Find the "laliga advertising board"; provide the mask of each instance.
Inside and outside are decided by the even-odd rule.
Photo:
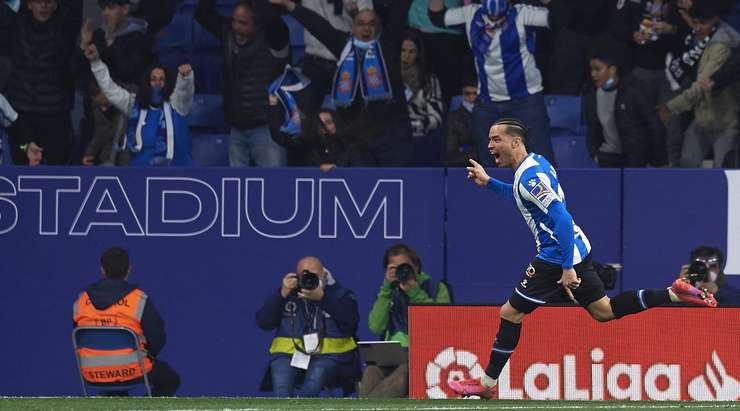
[[[545,307],[538,309],[525,319],[519,346],[500,375],[497,394],[499,399],[593,400],[740,400],[740,316],[736,309],[672,308],[658,308],[607,323],[597,323],[580,307]],[[412,398],[454,398],[455,394],[446,386],[449,380],[481,376],[488,361],[489,353],[499,324],[499,307],[485,306],[412,306],[409,310],[410,358],[410,394]]]

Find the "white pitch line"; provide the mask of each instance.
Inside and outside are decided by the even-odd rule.
[[[336,408],[322,407],[310,408],[302,407],[301,410],[342,411],[379,411],[392,410],[427,411],[471,410],[512,410],[535,409],[650,409],[664,409],[673,408],[668,404],[648,404],[641,405],[621,404],[607,405],[609,404],[597,405],[593,404],[575,405],[549,405],[519,406],[520,405],[481,406],[461,405],[459,406],[422,406],[416,407],[412,406],[400,407],[344,407]],[[270,407],[262,408],[243,408],[199,409],[178,409],[170,411],[253,411],[276,410],[294,410],[294,408]],[[734,405],[724,404],[681,404],[681,409],[734,408]]]

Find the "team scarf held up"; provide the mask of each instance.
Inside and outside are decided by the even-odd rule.
[[[680,85],[684,79],[696,72],[697,65],[710,41],[717,30],[718,26],[715,26],[710,34],[702,39],[697,39],[694,32],[690,33],[685,40],[686,51],[679,57],[674,59],[670,52],[666,59],[666,76],[673,91],[680,89]]]
[[[366,43],[351,36],[341,54],[333,83],[332,96],[335,107],[350,107],[356,95],[358,87],[366,104],[371,101],[389,100],[393,98],[390,81],[379,41],[375,40]]]
[[[292,93],[305,89],[311,82],[311,81],[296,69],[287,64],[283,72],[268,88],[268,93],[277,97],[284,109],[284,120],[279,131],[292,136],[297,136],[301,130],[301,122],[300,115],[295,98]]]
[[[493,38],[491,34],[497,30],[502,29],[506,21],[506,16],[511,9],[507,0],[483,0],[480,7],[475,13],[471,22],[470,33],[470,37],[473,52],[477,60],[481,61],[485,61],[485,56],[488,52]]]

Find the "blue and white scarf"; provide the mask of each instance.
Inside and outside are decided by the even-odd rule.
[[[483,0],[480,7],[476,11],[471,22],[470,29],[470,41],[475,58],[480,62],[484,62],[493,38],[492,34],[497,30],[503,30],[507,20],[507,15],[512,9],[506,0]]]
[[[335,107],[347,107],[351,105],[355,97],[359,85],[365,103],[372,101],[389,100],[393,98],[390,80],[379,41],[363,42],[351,37],[340,55],[333,83],[332,96]]]
[[[284,109],[284,120],[279,132],[294,136],[298,135],[301,130],[301,122],[300,115],[295,98],[292,93],[305,89],[312,81],[303,75],[296,69],[287,64],[284,71],[275,81],[271,83],[268,89],[268,93],[277,97]]]

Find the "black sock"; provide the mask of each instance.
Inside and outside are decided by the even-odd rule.
[[[609,301],[613,312],[616,318],[621,318],[627,315],[638,313],[650,308],[671,302],[667,289],[659,289],[655,290],[641,290],[624,292],[616,296]]]
[[[521,324],[516,324],[502,318],[500,321],[500,326],[496,336],[490,356],[488,365],[486,369],[486,373],[490,378],[498,379],[500,373],[503,368],[516,347],[520,336]]]

